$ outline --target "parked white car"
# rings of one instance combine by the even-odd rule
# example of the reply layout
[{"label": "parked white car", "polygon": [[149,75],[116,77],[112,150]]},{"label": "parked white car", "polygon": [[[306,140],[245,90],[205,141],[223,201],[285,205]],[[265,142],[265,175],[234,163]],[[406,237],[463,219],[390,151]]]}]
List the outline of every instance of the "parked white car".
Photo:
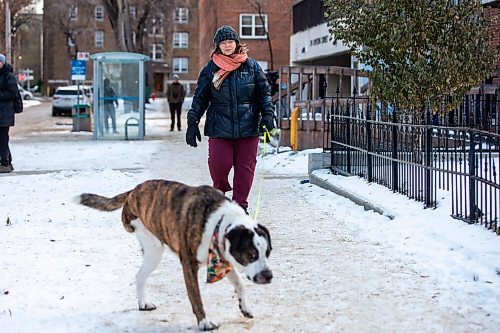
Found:
[{"label": "parked white car", "polygon": [[23,100],[28,100],[33,98],[33,96],[32,92],[25,90],[23,87],[18,84],[18,89],[20,93]]},{"label": "parked white car", "polygon": [[90,104],[91,102],[90,97],[84,88],[84,86],[80,86],[80,91],[78,95],[78,87],[75,85],[71,86],[66,86],[58,87],[55,92],[52,98],[52,116],[56,116],[66,114],[71,116],[72,109],[75,104]]}]

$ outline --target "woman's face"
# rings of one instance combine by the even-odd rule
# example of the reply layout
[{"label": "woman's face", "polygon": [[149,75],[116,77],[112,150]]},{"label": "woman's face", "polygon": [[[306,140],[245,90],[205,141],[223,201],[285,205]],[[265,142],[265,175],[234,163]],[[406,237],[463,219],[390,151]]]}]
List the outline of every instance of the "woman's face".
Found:
[{"label": "woman's face", "polygon": [[228,56],[234,53],[236,49],[236,41],[232,40],[225,40],[220,43],[219,44],[219,48],[224,55]]}]

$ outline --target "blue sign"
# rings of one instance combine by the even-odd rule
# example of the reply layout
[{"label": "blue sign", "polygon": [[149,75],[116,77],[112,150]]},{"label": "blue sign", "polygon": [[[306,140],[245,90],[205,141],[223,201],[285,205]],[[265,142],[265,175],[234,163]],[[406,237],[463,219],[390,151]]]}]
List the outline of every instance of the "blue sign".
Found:
[{"label": "blue sign", "polygon": [[71,80],[85,80],[86,72],[86,62],[82,60],[72,60],[71,63]]}]

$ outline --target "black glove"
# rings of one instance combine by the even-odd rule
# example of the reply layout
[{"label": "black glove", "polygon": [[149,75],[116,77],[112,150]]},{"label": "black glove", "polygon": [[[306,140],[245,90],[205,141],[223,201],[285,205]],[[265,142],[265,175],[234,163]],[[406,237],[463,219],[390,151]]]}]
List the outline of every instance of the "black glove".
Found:
[{"label": "black glove", "polygon": [[268,130],[266,131],[271,131],[274,127],[274,123],[272,117],[263,117],[261,120],[261,126],[263,129],[263,131],[264,133],[266,128]]},{"label": "black glove", "polygon": [[197,147],[197,143],[196,140],[197,138],[200,143],[201,141],[201,135],[199,130],[198,125],[188,125],[188,127],[186,133],[186,143],[191,146],[193,147]]}]

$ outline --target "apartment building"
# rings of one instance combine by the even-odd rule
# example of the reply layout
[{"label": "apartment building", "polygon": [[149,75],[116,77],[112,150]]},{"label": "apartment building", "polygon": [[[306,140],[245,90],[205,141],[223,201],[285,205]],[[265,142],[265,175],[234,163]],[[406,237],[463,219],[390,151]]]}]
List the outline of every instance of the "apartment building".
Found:
[{"label": "apartment building", "polygon": [[[493,38],[492,42],[497,51],[497,55],[499,53],[498,51],[500,48],[500,20],[499,22],[500,14],[500,0],[483,0],[482,2],[485,9],[485,14],[488,20],[490,18],[490,28],[493,34]],[[500,57],[497,57],[495,67],[495,69],[490,78],[487,79],[487,83],[492,84],[499,88],[500,84]]]},{"label": "apartment building", "polygon": [[280,66],[288,65],[290,61],[289,52],[289,41],[292,30],[292,6],[295,0],[244,0],[232,1],[229,5],[226,1],[218,0],[199,0],[199,11],[204,16],[200,19],[199,50],[200,69],[207,63],[214,48],[213,38],[217,28],[223,25],[230,25],[238,32],[242,44],[246,44],[249,50],[249,55],[258,61],[264,70],[269,69],[278,70]]},{"label": "apartment building", "polygon": [[[167,85],[173,74],[178,74],[181,80],[186,86],[188,92],[193,91],[198,73],[198,0],[180,0],[156,2],[150,1],[151,6],[147,12],[147,1],[131,0],[129,9],[131,38],[133,43],[129,51],[147,54],[151,59],[146,66],[146,81],[151,90],[160,95],[165,93]],[[43,78],[49,94],[58,86],[70,83],[71,60],[76,59],[78,52],[87,52],[91,54],[105,52],[120,51],[106,9],[100,0],[44,0],[43,36],[44,72]],[[86,81],[92,82],[92,61],[87,60]]]}]

